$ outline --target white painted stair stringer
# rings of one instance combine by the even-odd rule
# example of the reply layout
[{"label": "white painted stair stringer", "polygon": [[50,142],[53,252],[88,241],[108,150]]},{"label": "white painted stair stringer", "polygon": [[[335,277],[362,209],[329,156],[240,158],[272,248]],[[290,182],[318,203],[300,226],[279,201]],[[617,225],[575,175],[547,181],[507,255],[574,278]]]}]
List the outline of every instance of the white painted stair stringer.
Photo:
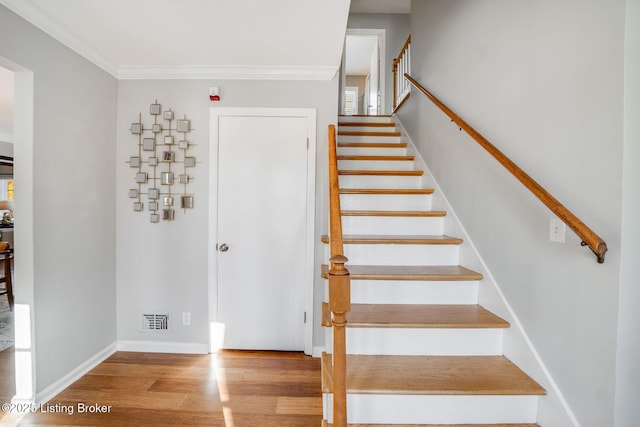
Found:
[{"label": "white painted stair stringer", "polygon": [[460,263],[482,274],[484,278],[479,284],[478,293],[478,303],[510,323],[511,327],[504,333],[503,354],[529,375],[545,389],[547,393],[538,403],[537,422],[543,427],[564,427],[569,426],[580,427],[579,422],[535,347],[526,332],[523,326],[479,252],[432,174],[424,159],[409,136],[400,120],[396,117],[396,127],[400,130],[408,145],[406,154],[415,156],[416,168],[425,171],[422,177],[426,185],[435,189],[433,203],[434,208],[448,211],[445,223],[445,232],[463,239],[459,255]]}]

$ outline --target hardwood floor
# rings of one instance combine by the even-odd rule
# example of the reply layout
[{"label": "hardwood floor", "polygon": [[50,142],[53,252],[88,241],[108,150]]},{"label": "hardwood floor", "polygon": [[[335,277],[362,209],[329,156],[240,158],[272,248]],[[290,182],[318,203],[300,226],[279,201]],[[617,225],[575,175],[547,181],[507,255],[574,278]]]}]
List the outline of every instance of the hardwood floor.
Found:
[{"label": "hardwood floor", "polygon": [[[15,393],[14,354],[15,356],[14,348],[10,347],[0,352],[0,403],[9,402]],[[0,427],[2,422],[2,412],[0,412]]]},{"label": "hardwood floor", "polygon": [[[0,413],[0,426],[141,426],[276,427],[298,427],[321,426],[322,416],[320,373],[321,361],[298,353],[276,352],[224,351],[216,355],[190,355],[117,352],[42,407],[40,412],[23,415]],[[102,409],[104,413],[81,412],[82,404],[91,409]]]}]

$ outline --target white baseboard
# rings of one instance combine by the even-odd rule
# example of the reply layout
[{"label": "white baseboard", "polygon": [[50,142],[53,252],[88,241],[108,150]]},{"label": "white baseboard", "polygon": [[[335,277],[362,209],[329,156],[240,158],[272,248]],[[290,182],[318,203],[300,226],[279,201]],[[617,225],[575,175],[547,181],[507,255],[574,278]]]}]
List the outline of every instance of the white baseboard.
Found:
[{"label": "white baseboard", "polygon": [[87,360],[72,371],[48,387],[36,394],[35,402],[38,406],[46,403],[51,399],[105,360],[117,351],[117,346],[114,342]]},{"label": "white baseboard", "polygon": [[319,358],[321,357],[323,352],[325,352],[325,347],[321,346],[314,346],[312,350],[312,357]]},{"label": "white baseboard", "polygon": [[209,345],[206,343],[195,343],[173,342],[145,341],[117,341],[117,351],[136,352],[169,353],[188,354],[209,354]]}]

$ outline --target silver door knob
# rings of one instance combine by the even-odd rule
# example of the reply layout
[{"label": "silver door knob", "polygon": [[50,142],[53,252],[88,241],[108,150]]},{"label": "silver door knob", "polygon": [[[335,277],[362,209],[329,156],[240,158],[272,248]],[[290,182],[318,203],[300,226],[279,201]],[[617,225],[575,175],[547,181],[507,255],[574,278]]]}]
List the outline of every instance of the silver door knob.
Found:
[{"label": "silver door knob", "polygon": [[220,252],[224,252],[228,251],[229,248],[227,244],[225,243],[218,245],[218,249]]}]

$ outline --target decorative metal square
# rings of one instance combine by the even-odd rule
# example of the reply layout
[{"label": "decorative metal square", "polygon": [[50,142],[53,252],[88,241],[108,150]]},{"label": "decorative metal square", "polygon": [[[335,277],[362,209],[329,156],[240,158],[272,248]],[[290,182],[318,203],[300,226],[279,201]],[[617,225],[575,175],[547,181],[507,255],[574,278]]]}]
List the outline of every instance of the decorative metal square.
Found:
[{"label": "decorative metal square", "polygon": [[177,131],[180,132],[189,132],[190,130],[190,120],[184,119],[178,119],[176,123]]},{"label": "decorative metal square", "polygon": [[154,151],[155,149],[155,138],[143,138],[143,150],[146,151]]},{"label": "decorative metal square", "polygon": [[164,151],[163,154],[163,161],[166,162],[174,162],[175,160],[175,152],[173,151]]},{"label": "decorative metal square", "polygon": [[148,176],[146,172],[138,172],[136,175],[135,179],[136,183],[147,183],[148,180]]},{"label": "decorative metal square", "polygon": [[161,113],[161,104],[150,104],[150,114],[153,115],[160,115]]},{"label": "decorative metal square", "polygon": [[193,208],[194,204],[194,200],[193,196],[181,196],[181,208],[185,209],[189,209]]},{"label": "decorative metal square", "polygon": [[172,221],[175,219],[175,210],[173,209],[163,209],[163,220]]},{"label": "decorative metal square", "polygon": [[166,185],[173,185],[174,177],[173,172],[162,172],[161,175],[161,184]]}]

